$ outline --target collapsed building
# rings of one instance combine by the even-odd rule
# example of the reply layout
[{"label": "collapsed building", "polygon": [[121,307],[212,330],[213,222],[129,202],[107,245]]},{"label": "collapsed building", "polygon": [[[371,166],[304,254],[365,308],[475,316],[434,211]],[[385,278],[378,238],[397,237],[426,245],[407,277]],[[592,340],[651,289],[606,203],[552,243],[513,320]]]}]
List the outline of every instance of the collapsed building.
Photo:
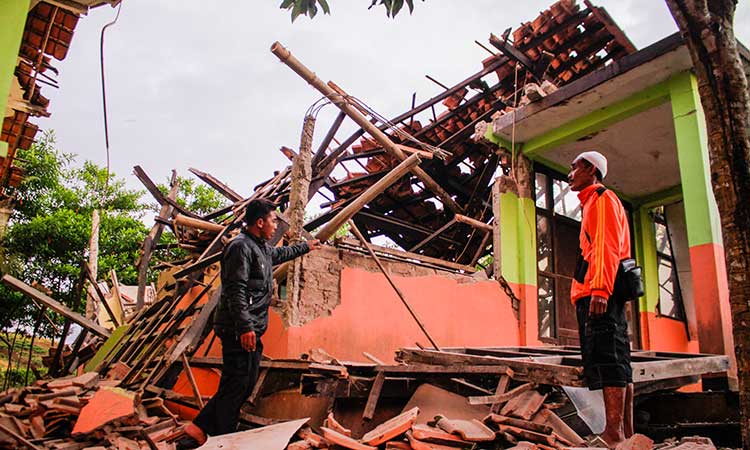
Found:
[{"label": "collapsed building", "polygon": [[[628,308],[637,394],[733,388],[733,345],[721,229],[710,183],[705,125],[687,46],[677,33],[638,51],[605,10],[590,3],[561,0],[521,27],[490,38],[491,53],[477,73],[389,120],[333,82],[324,83],[280,43],[271,51],[342,111],[313,149],[314,114],[306,116],[299,150],[281,148],[292,162],[256,187],[249,199],[200,169],[192,172],[227,198],[231,205],[201,217],[161,192],[140,166],[134,172],[162,207],[137,264],[146,268],[164,227],[170,227],[191,257],[165,263],[149,303],[144,269],[130,299],[138,311],[129,319],[110,310],[111,294],[99,293],[106,318],[94,323],[9,275],[3,281],[84,328],[67,360],[58,351],[51,363],[94,376],[7,393],[3,401],[22,417],[37,417],[26,399],[36,400],[46,427],[26,429],[15,422],[15,434],[51,448],[67,448],[66,429],[55,410],[54,394],[78,386],[63,411],[80,418],[88,404],[114,385],[127,391],[114,394],[130,406],[122,416],[91,418],[92,429],[73,435],[90,446],[101,442],[101,430],[130,441],[106,444],[124,448],[140,439],[156,447],[170,443],[176,432],[175,414],[188,419],[219,384],[221,348],[209,325],[220,291],[217,264],[223,243],[239,230],[245,205],[254,197],[277,202],[283,224],[274,242],[312,236],[331,244],[275,271],[278,299],[264,341],[263,371],[242,415],[245,424],[278,426],[281,420],[309,418],[314,431],[290,431],[283,446],[295,432],[310,449],[333,444],[349,448],[437,448],[451,437],[423,437],[438,430],[460,439],[453,448],[472,442],[532,440],[539,448],[577,446],[593,427],[573,405],[569,388],[582,387],[575,312],[568,298],[582,212],[565,179],[569,162],[581,151],[596,148],[608,156],[611,169],[605,184],[619,195],[630,215],[636,259],[643,266],[646,295]],[[304,223],[305,204],[317,193],[326,197],[321,213]],[[485,421],[475,440],[449,419]],[[366,438],[378,424],[394,417],[387,440]],[[731,416],[732,396],[710,394],[707,399]],[[361,129],[349,136],[337,136],[345,120],[353,120]],[[658,435],[654,405],[651,423],[640,422],[641,429]],[[699,402],[672,394],[670,402]],[[750,53],[740,45],[743,61],[750,66]],[[84,358],[76,358],[83,346],[93,347]],[[335,237],[345,225],[354,234]],[[27,29],[36,23],[29,14]]]}]

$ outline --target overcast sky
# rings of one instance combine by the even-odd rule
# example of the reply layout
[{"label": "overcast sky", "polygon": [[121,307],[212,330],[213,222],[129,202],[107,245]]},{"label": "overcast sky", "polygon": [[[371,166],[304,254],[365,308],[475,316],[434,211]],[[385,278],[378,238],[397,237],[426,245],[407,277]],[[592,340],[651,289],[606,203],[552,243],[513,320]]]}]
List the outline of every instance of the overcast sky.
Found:
[{"label": "overcast sky", "polygon": [[[403,11],[395,20],[386,17],[381,7],[368,11],[369,0],[328,0],[332,10],[331,16],[301,17],[292,25],[288,12],[278,9],[279,0],[124,0],[119,21],[107,31],[105,49],[112,171],[126,178],[130,187],[142,188],[131,172],[134,165],[141,165],[155,180],[164,181],[173,167],[186,176],[188,166],[212,173],[246,196],[255,184],[269,177],[274,169],[283,168],[289,161],[277,150],[283,145],[297,149],[304,112],[321,96],[269,52],[270,45],[278,40],[324,80],[332,80],[389,118],[408,109],[415,91],[418,103],[438,94],[442,89],[425,78],[426,73],[449,86],[480,70],[487,53],[473,42],[487,42],[488,36],[532,19],[553,0],[429,0],[417,3],[413,16]],[[35,119],[43,129],[55,129],[59,149],[79,155],[79,164],[86,158],[104,166],[105,154],[99,68],[99,36],[101,28],[115,16],[115,8],[99,7],[79,21],[68,57],[55,65],[60,69],[59,90],[44,86],[42,93],[51,98],[50,119]],[[593,0],[605,8],[640,50],[677,30],[663,0]],[[750,44],[750,5],[740,1],[734,26],[739,39]],[[316,141],[322,138],[336,113],[332,105],[319,114]],[[347,137],[343,129],[338,139]]]}]

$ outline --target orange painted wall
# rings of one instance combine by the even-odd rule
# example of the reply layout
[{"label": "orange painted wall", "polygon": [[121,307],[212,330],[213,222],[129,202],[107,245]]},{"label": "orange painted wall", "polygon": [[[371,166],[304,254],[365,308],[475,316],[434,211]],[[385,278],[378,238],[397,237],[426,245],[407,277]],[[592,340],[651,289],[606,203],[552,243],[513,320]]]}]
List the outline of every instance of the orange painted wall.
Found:
[{"label": "orange painted wall", "polygon": [[680,321],[664,317],[657,316],[654,312],[641,312],[641,322],[642,338],[645,350],[671,352],[699,353],[699,348],[698,340],[689,341],[684,323]]},{"label": "orange painted wall", "polygon": [[[401,347],[414,346],[416,342],[429,347],[428,341],[382,274],[361,269],[345,267],[341,273],[341,303],[330,316],[318,318],[303,326],[283,329],[280,320],[273,320],[263,341],[266,354],[273,358],[296,357],[312,348],[320,347],[340,359],[356,361],[367,361],[361,354],[366,351],[385,361],[393,361],[394,351]],[[508,299],[495,281],[470,281],[462,283],[455,279],[439,276],[399,277],[395,275],[395,280],[430,334],[441,347],[519,345],[518,323]]]},{"label": "orange painted wall", "polygon": [[729,302],[729,294],[723,245],[709,243],[690,247],[690,260],[693,277],[693,291],[701,352],[708,353],[734,355],[734,348],[731,324],[731,312]]}]

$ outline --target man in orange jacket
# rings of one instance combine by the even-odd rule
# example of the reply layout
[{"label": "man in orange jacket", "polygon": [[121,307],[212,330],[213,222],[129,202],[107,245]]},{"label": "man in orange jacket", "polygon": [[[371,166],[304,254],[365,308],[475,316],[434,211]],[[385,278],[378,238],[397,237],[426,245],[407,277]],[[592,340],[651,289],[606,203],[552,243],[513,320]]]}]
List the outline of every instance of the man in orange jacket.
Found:
[{"label": "man in orange jacket", "polygon": [[628,218],[623,206],[615,194],[600,183],[607,173],[607,159],[597,151],[589,151],[580,154],[573,162],[568,178],[572,190],[578,192],[583,214],[579,238],[581,253],[571,289],[571,298],[576,308],[585,378],[590,390],[603,389],[606,417],[606,427],[601,437],[611,447],[633,435],[632,409],[633,399],[632,369],[630,362],[630,345],[625,310],[626,300],[614,294],[615,281],[621,261],[631,257]]}]

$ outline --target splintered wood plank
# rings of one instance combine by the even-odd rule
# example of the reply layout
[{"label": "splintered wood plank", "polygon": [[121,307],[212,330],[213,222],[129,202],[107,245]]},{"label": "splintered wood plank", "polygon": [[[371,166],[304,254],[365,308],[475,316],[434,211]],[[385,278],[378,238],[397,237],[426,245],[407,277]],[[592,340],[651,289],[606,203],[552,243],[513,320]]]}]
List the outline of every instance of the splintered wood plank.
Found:
[{"label": "splintered wood plank", "polygon": [[[498,384],[496,388],[495,395],[500,395],[506,393],[510,382],[510,376],[506,375],[502,375],[498,380]],[[499,412],[500,408],[502,407],[503,403],[496,400],[491,406],[491,412],[495,413]]]},{"label": "splintered wood plank", "polygon": [[372,385],[365,408],[363,414],[363,419],[370,420],[374,417],[374,415],[381,392],[384,384],[385,378],[384,372],[378,372]]},{"label": "splintered wood plank", "polygon": [[534,388],[535,384],[531,383],[527,383],[513,389],[511,391],[490,396],[475,396],[469,397],[469,403],[473,405],[484,404],[501,404],[506,402]]}]

